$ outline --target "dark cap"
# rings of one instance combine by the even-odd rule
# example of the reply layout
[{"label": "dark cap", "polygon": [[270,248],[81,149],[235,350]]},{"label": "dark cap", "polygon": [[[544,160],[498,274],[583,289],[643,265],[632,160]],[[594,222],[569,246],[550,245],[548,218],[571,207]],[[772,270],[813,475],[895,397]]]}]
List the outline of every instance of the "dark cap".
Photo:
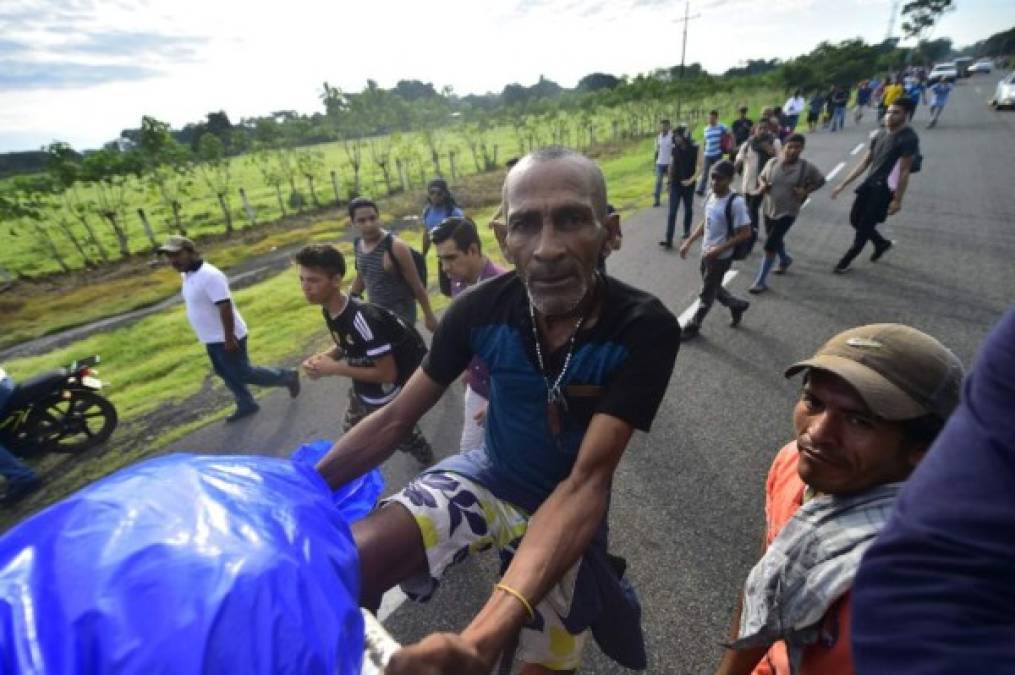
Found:
[{"label": "dark cap", "polygon": [[948,418],[959,402],[963,368],[955,354],[936,339],[916,329],[900,324],[872,324],[847,330],[835,336],[822,346],[812,358],[791,365],[784,373],[788,378],[804,370],[813,368],[830,372],[842,378],[854,388],[874,414],[886,420],[897,421],[912,419],[931,414],[943,420]]},{"label": "dark cap", "polygon": [[175,253],[185,249],[196,253],[196,247],[193,241],[186,237],[178,235],[171,235],[166,240],[162,246],[158,247],[157,251],[160,253]]},{"label": "dark cap", "polygon": [[731,179],[735,173],[735,168],[733,163],[727,160],[723,160],[714,164],[711,168],[710,173],[713,174],[718,174]]}]

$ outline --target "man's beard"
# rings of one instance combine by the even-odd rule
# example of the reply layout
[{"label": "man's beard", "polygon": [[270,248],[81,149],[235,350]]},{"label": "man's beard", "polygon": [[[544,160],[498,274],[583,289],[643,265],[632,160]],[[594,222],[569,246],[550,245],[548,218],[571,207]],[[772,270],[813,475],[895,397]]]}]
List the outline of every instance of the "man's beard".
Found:
[{"label": "man's beard", "polygon": [[566,316],[574,313],[588,293],[590,286],[589,280],[582,275],[579,283],[565,293],[541,294],[533,289],[530,285],[526,283],[526,288],[529,300],[532,305],[541,315],[553,317],[558,316]]}]

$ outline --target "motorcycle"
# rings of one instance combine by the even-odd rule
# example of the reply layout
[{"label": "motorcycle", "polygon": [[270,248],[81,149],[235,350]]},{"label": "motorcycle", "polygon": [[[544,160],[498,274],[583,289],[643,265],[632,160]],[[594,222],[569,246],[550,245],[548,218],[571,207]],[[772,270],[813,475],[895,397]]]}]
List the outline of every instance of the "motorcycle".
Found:
[{"label": "motorcycle", "polygon": [[[27,379],[17,385],[0,414],[0,443],[22,458],[34,457],[51,452],[77,454],[106,442],[119,422],[115,408],[100,392],[103,384],[95,367],[101,359],[96,355],[75,362],[66,367]],[[0,368],[0,379],[6,375]]]}]

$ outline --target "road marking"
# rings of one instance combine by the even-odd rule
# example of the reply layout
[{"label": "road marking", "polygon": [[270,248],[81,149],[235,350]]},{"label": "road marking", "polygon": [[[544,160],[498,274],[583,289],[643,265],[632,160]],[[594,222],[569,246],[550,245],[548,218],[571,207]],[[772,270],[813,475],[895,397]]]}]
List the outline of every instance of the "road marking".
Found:
[{"label": "road marking", "polygon": [[381,604],[378,610],[377,615],[378,620],[382,623],[402,605],[408,598],[398,587],[391,589],[383,595]]},{"label": "road marking", "polygon": [[846,166],[846,162],[841,162],[835,166],[826,176],[826,180],[831,180]]},{"label": "road marking", "polygon": [[811,201],[810,197],[807,197],[801,206],[801,209],[806,208],[806,207],[810,202]]},{"label": "road marking", "polygon": [[864,149],[863,148],[867,145],[864,143],[860,143],[851,151],[850,156],[854,156]]},{"label": "road marking", "polygon": [[872,130],[869,135],[869,138],[873,139],[876,135],[878,133],[878,129],[874,129],[876,130]]},{"label": "road marking", "polygon": [[[681,327],[685,326],[693,316],[697,310],[700,303],[700,300],[695,300],[678,318],[678,322]],[[737,270],[730,270],[725,273],[722,284],[725,287],[737,274]]]},{"label": "road marking", "polygon": [[980,87],[976,86],[975,88],[974,86],[974,90],[978,95],[982,95],[983,93],[982,89]]}]

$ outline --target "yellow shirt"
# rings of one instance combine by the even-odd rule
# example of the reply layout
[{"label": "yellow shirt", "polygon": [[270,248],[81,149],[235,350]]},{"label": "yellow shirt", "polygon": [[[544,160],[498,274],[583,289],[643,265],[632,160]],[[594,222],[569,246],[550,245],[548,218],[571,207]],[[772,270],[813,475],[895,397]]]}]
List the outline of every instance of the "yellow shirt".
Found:
[{"label": "yellow shirt", "polygon": [[884,104],[886,107],[891,105],[904,94],[904,89],[902,85],[898,84],[893,84],[886,87],[884,92],[883,99]]}]

